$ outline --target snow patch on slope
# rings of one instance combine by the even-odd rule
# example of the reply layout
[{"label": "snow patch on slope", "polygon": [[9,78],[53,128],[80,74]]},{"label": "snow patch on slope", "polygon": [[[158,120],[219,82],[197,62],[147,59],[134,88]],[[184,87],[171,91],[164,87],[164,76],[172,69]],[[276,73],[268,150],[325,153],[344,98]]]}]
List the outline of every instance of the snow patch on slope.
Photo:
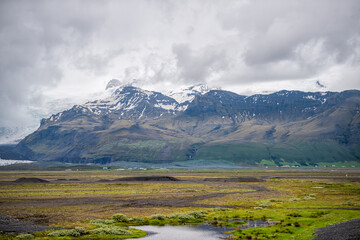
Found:
[{"label": "snow patch on slope", "polygon": [[207,85],[201,84],[197,84],[199,85],[196,85],[181,89],[180,91],[176,91],[176,92],[173,91],[168,94],[169,97],[171,97],[181,104],[182,103],[189,102],[189,103],[194,100],[195,97],[199,95],[202,95],[210,91],[210,90]]}]

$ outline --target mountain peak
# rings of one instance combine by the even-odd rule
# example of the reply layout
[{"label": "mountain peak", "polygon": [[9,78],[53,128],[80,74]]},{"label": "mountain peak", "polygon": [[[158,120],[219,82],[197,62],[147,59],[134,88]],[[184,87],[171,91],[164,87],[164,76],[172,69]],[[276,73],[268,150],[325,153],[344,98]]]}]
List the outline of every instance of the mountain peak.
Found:
[{"label": "mountain peak", "polygon": [[187,91],[185,90],[190,90],[198,92],[202,94],[203,94],[209,91],[210,90],[208,86],[204,84],[198,84],[191,86],[183,90]]},{"label": "mountain peak", "polygon": [[109,81],[105,89],[107,90],[108,89],[118,87],[122,85],[120,80],[116,79],[113,79]]},{"label": "mountain peak", "polygon": [[182,104],[183,103],[189,103],[197,96],[202,95],[210,91],[209,87],[207,85],[203,84],[197,84],[181,89],[180,90],[175,92],[173,91],[169,93],[169,96],[175,99],[178,103]]}]

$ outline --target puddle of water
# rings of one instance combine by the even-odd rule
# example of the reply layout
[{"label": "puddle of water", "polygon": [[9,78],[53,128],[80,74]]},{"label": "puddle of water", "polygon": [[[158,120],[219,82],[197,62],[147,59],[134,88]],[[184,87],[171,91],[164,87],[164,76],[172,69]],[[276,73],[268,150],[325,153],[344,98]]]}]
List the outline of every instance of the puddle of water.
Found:
[{"label": "puddle of water", "polygon": [[[149,234],[145,237],[139,239],[150,240],[195,240],[215,240],[224,239],[231,235],[223,232],[234,230],[234,228],[227,227],[221,226],[214,226],[208,223],[202,223],[204,224],[193,226],[143,226],[131,227],[142,230]],[[236,228],[238,229],[243,229],[257,227],[264,227],[269,226],[269,222],[257,220],[231,219],[227,222],[233,222],[242,221],[247,222],[242,226]]]},{"label": "puddle of water", "polygon": [[322,188],[326,188],[321,186],[320,186],[316,186],[311,188],[317,188],[321,189]]},{"label": "puddle of water", "polygon": [[269,226],[269,223],[265,221],[257,220],[248,220],[245,222],[247,222],[245,226],[241,226],[237,228],[242,229],[244,229],[256,227],[264,227]]},{"label": "puddle of water", "polygon": [[150,240],[195,240],[193,239],[200,240],[217,240],[226,238],[231,235],[222,232],[227,231],[233,230],[232,228],[224,227],[214,227],[208,224],[203,224],[198,226],[143,226],[131,227],[142,230],[149,234],[145,237],[139,239]]},{"label": "puddle of water", "polygon": [[[210,225],[209,223],[205,223],[200,225],[194,226],[141,226],[131,227],[142,230],[149,234],[145,237],[139,239],[150,240],[195,240],[215,240],[224,239],[231,235],[223,232],[234,230],[234,228],[217,226]],[[247,222],[242,226],[236,228],[238,229],[243,229],[257,227],[262,227],[269,226],[269,223],[265,221],[257,220],[232,219],[227,221],[230,222],[242,221]]]},{"label": "puddle of water", "polygon": [[259,220],[252,220],[236,219],[227,220],[230,222],[244,222],[246,223],[242,226],[236,227],[239,229],[243,229],[257,227],[264,227],[269,226],[269,223],[265,221]]}]

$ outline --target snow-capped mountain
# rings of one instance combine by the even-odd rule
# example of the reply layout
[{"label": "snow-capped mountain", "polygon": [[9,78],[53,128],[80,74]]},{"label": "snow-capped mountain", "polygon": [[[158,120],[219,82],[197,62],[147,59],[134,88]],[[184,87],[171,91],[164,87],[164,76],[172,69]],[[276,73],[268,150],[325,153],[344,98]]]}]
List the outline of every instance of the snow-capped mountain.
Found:
[{"label": "snow-capped mountain", "polygon": [[109,81],[105,89],[105,90],[112,89],[119,87],[123,84],[120,83],[122,82],[117,79],[113,79]]},{"label": "snow-capped mountain", "polygon": [[106,117],[109,119],[154,119],[166,117],[186,110],[189,104],[193,101],[196,96],[200,96],[208,92],[209,88],[205,85],[201,84],[189,87],[177,92],[172,92],[168,95],[158,92],[145,90],[129,85],[122,85],[120,81],[113,78],[106,86],[107,96],[102,99],[88,102],[84,104],[74,106],[69,110],[52,115],[50,118],[42,120],[42,124],[64,120],[81,114],[86,115],[89,117],[98,118]]},{"label": "snow-capped mountain", "polygon": [[[51,100],[36,108],[28,110],[31,120],[26,126],[8,127],[0,127],[0,144],[13,144],[18,142],[26,136],[37,129],[40,125],[40,120],[42,123],[49,122],[56,122],[63,119],[67,119],[75,113],[79,113],[86,114],[97,118],[106,116],[111,118],[124,119],[134,119],[159,118],[175,114],[180,111],[184,111],[197,95],[198,96],[208,93],[209,89],[206,85],[200,84],[188,87],[176,92],[170,92],[170,94],[165,94],[158,92],[144,90],[122,82],[116,79],[112,79],[107,84],[105,90],[100,91],[89,96],[79,97],[75,99],[57,99]],[[82,104],[87,99],[96,99]]]},{"label": "snow-capped mountain", "polygon": [[145,90],[131,86],[121,87],[123,86],[116,88],[110,96],[104,99],[91,101],[81,105],[76,105],[72,108],[66,111],[58,113],[47,119],[42,119],[42,125],[47,123],[68,120],[76,117],[80,115],[84,115],[89,118],[98,119],[107,118],[108,120],[123,119],[130,119],[134,120],[138,119],[157,118],[173,115],[177,112],[178,103],[174,99],[164,95],[162,93]]},{"label": "snow-capped mountain", "polygon": [[291,121],[308,119],[323,111],[331,105],[324,103],[328,103],[328,99],[338,93],[326,92],[321,92],[281,91],[275,93],[263,95],[259,94],[248,96],[239,95],[232,92],[220,90],[210,90],[206,85],[200,84],[188,87],[176,92],[170,92],[167,96],[159,92],[146,90],[136,87],[128,85],[122,85],[119,80],[113,79],[108,84],[106,88],[106,94],[103,94],[104,98],[79,105],[74,105],[71,109],[55,114],[48,118],[41,121],[41,126],[77,119],[81,116],[86,118],[91,121],[105,121],[109,123],[119,120],[148,120],[165,119],[170,116],[180,116],[182,112],[184,116],[210,116],[239,123],[253,119],[259,119],[269,121]]},{"label": "snow-capped mountain", "polygon": [[179,111],[183,111],[187,109],[188,105],[194,100],[196,96],[200,96],[210,91],[209,87],[203,84],[198,84],[196,85],[181,89],[180,91],[172,91],[167,95],[170,97],[175,99],[179,104],[178,109]]},{"label": "snow-capped mountain", "polygon": [[173,92],[175,91],[172,91],[167,95],[173,98],[179,103],[191,102],[196,96],[202,95],[208,92],[209,90],[208,86],[207,86],[203,84],[200,84],[192,86],[185,88],[184,88],[179,91]]},{"label": "snow-capped mountain", "polygon": [[178,100],[158,92],[145,90],[132,86],[117,86],[112,87],[110,96],[73,107],[43,120],[39,129],[22,140],[16,147],[18,152],[30,159],[39,160],[53,160],[71,162],[93,162],[106,163],[114,161],[165,161],[195,159],[216,159],[252,161],[259,162],[263,159],[272,159],[276,161],[288,160],[297,162],[305,165],[319,161],[328,161],[330,151],[333,161],[340,161],[345,155],[349,161],[357,161],[359,155],[360,133],[360,91],[324,92],[282,91],[265,95],[242,96],[229,91],[217,90],[209,90],[205,87],[197,86],[184,89],[184,94],[173,94]]},{"label": "snow-capped mountain", "polygon": [[[191,143],[199,141],[203,143],[221,139],[224,142],[239,142],[250,141],[254,142],[271,141],[319,140],[318,136],[333,141],[349,144],[357,144],[360,140],[360,128],[356,126],[360,112],[356,104],[360,101],[359,91],[347,91],[339,93],[321,92],[282,91],[270,94],[258,94],[250,96],[239,95],[232,92],[220,90],[211,90],[204,85],[197,85],[167,94],[151,91],[128,85],[123,85],[117,80],[111,80],[104,91],[97,95],[98,99],[81,104],[75,105],[67,110],[58,112],[42,120],[39,129],[20,142],[18,150],[25,156],[33,156],[74,161],[78,159],[107,159],[126,160],[130,153],[133,159],[169,159],[171,152],[185,156],[192,153]],[[46,151],[42,152],[37,147],[38,143],[58,149],[57,156],[53,156],[51,152]],[[135,145],[139,147],[137,154],[131,150]],[[153,139],[160,146],[154,150]],[[100,149],[93,152],[95,147]],[[183,144],[185,140],[187,148]]]}]

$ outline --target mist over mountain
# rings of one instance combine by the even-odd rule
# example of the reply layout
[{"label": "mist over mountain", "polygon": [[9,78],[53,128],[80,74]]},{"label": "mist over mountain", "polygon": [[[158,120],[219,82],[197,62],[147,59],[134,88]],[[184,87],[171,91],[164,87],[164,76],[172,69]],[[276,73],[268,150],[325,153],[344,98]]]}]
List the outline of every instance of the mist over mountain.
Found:
[{"label": "mist over mountain", "polygon": [[40,128],[22,140],[16,148],[19,153],[32,160],[70,162],[75,163],[107,163],[121,161],[156,163],[189,160],[225,160],[235,162],[242,165],[267,164],[281,165],[287,163],[299,165],[312,165],[324,162],[360,161],[360,91],[352,90],[341,92],[318,92],[282,91],[264,95],[260,94],[249,96],[239,95],[233,92],[216,89],[209,89],[202,84],[186,88],[179,92],[171,92],[167,95],[154,91],[149,91],[129,85],[121,85],[117,80],[111,80],[106,88],[112,90],[111,96],[81,104],[42,120]]}]

